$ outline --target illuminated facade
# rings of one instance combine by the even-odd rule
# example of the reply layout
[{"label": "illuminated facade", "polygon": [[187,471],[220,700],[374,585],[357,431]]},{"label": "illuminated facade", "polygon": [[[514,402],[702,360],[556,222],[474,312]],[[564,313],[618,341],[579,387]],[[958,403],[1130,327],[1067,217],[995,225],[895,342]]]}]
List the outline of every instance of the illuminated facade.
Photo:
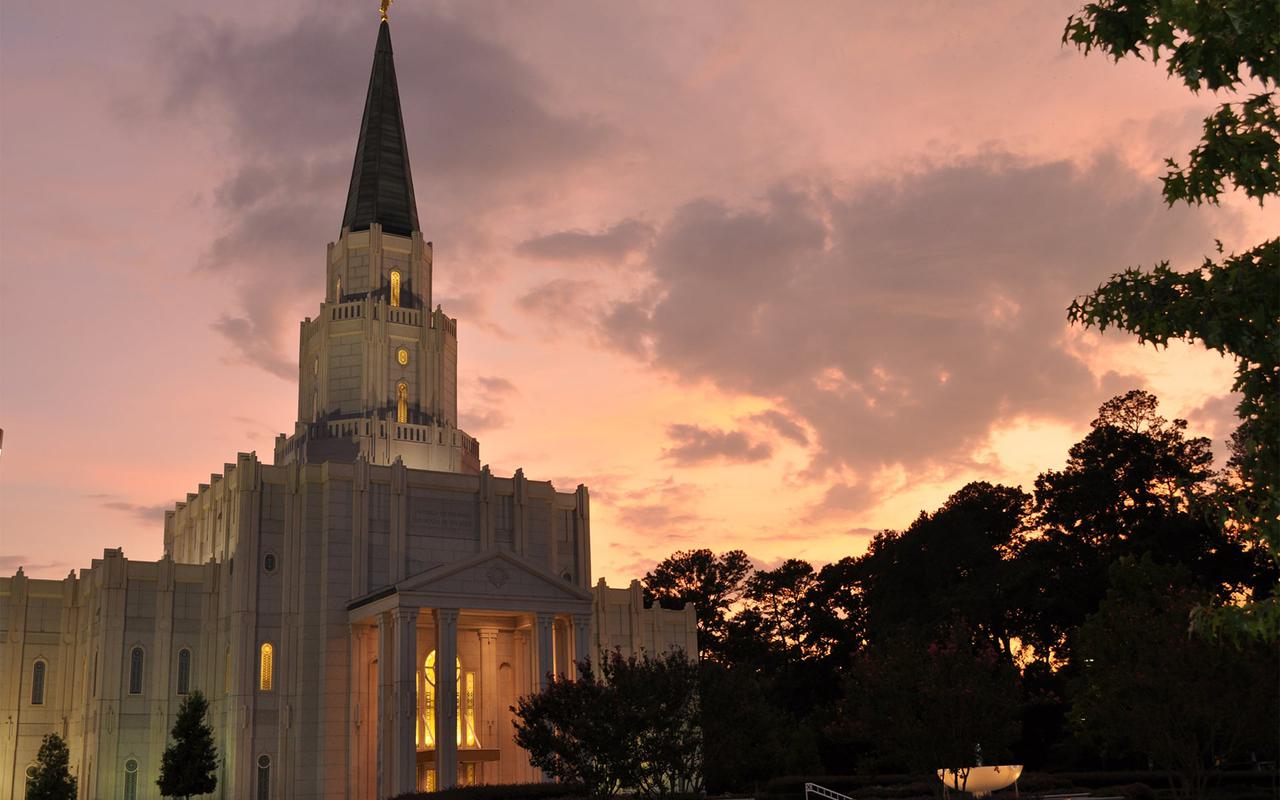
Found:
[{"label": "illuminated facade", "polygon": [[618,647],[625,653],[679,648],[696,655],[694,612],[644,608],[638,583],[622,590],[591,583],[589,499],[585,485],[563,493],[546,481],[493,475],[479,460],[479,443],[457,427],[457,323],[431,302],[431,247],[419,231],[388,26],[381,24],[341,234],[327,249],[325,292],[318,316],[301,324],[298,423],[276,442],[274,464],[244,452],[164,515],[164,557],[158,562],[131,561],[115,548],[64,580],[0,577],[0,800],[24,797],[24,776],[46,732],[67,738],[82,797],[122,800],[155,797],[160,758],[182,698],[197,688],[208,697],[220,762],[217,798],[380,798],[458,783],[534,781],[540,778],[512,737],[510,706],[556,674],[573,675],[574,662]]}]

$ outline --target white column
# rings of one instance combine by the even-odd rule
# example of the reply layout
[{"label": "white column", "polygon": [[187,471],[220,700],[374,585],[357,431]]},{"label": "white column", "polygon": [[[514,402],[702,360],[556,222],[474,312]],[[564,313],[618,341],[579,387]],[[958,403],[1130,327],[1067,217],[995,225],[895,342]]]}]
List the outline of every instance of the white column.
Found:
[{"label": "white column", "polygon": [[435,714],[436,746],[436,781],[438,789],[453,787],[457,781],[457,711],[458,707],[457,686],[457,625],[459,613],[458,609],[435,609],[437,640],[435,670],[436,702]]},{"label": "white column", "polygon": [[572,674],[576,680],[579,672],[577,663],[589,659],[589,634],[590,616],[586,614],[571,614],[573,649],[573,663]]},{"label": "white column", "polygon": [[[497,657],[496,649],[498,632],[496,628],[482,628],[479,632],[481,671],[480,693],[481,705],[480,747],[497,749],[500,745],[497,732],[499,700],[498,694]],[[485,761],[483,778],[486,783],[498,783],[498,763]],[[508,731],[501,735],[509,735]]]},{"label": "white column", "polygon": [[378,797],[393,797],[395,753],[395,718],[394,707],[395,644],[394,627],[390,612],[378,615],[378,654],[377,677],[378,681],[377,714],[377,781]]},{"label": "white column", "polygon": [[417,697],[415,675],[417,619],[418,608],[396,608],[391,612],[394,630],[395,660],[394,689],[396,716],[393,724],[394,750],[394,776],[391,785],[393,795],[408,793],[416,789],[416,758],[415,721]]},{"label": "white column", "polygon": [[537,685],[539,691],[546,689],[549,683],[549,675],[554,668],[554,615],[547,613],[538,613],[536,617]]}]

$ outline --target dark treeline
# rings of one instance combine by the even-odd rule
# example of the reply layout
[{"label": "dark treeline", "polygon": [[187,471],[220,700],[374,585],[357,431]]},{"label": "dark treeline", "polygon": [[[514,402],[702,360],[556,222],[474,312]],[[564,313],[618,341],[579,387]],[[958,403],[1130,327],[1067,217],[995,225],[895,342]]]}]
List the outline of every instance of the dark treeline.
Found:
[{"label": "dark treeline", "polygon": [[1185,421],[1159,417],[1155,396],[1136,390],[1104,403],[1087,436],[1071,448],[1065,468],[1042,472],[1032,490],[972,482],[904,529],[876,534],[865,553],[819,567],[791,558],[773,569],[757,571],[743,552],[680,551],[659,564],[643,579],[648,600],[672,607],[691,601],[698,609],[707,789],[743,789],[783,773],[920,772],[973,763],[977,744],[986,763],[1021,763],[1034,770],[1157,768],[1177,773],[1179,791],[1199,796],[1212,769],[1275,762],[1277,747],[1277,656],[1275,646],[1255,642],[1212,642],[1188,631],[1190,610],[1208,602],[1230,603],[1267,596],[1276,585],[1276,563],[1215,512],[1237,484],[1231,463],[1215,472],[1208,439],[1188,436]]}]

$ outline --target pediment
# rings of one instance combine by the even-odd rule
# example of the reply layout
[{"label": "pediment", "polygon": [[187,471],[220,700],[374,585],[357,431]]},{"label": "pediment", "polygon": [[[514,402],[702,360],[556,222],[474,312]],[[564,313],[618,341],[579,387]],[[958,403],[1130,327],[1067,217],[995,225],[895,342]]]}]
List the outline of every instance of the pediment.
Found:
[{"label": "pediment", "polygon": [[438,566],[402,580],[394,589],[401,597],[418,596],[422,599],[433,598],[431,605],[456,599],[456,606],[470,608],[508,608],[514,605],[532,608],[549,604],[579,605],[592,600],[592,593],[503,551],[489,551],[454,563]]}]

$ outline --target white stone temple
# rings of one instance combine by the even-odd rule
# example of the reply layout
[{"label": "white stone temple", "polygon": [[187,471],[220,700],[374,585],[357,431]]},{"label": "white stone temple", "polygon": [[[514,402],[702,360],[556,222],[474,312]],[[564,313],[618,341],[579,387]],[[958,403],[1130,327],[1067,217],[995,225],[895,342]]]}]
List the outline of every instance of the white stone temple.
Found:
[{"label": "white stone temple", "polygon": [[457,427],[457,323],[432,301],[432,249],[419,227],[387,22],[380,26],[341,233],[326,251],[326,293],[317,316],[301,323],[298,418],[292,435],[278,437],[272,464],[244,452],[164,515],[164,558],[133,562],[116,548],[62,580],[0,577],[0,800],[25,797],[25,779],[44,735],[55,731],[67,740],[81,798],[131,800],[156,797],[161,756],[183,697],[196,689],[207,695],[220,759],[216,797],[243,800],[277,798],[386,798],[408,791],[461,784],[527,782],[542,779],[513,739],[511,705],[558,674],[573,676],[575,662],[619,647],[624,654],[680,648],[696,659],[695,611],[645,608],[638,582],[623,590],[592,584],[588,489],[565,492],[521,473],[500,478],[481,465],[478,442]]}]

